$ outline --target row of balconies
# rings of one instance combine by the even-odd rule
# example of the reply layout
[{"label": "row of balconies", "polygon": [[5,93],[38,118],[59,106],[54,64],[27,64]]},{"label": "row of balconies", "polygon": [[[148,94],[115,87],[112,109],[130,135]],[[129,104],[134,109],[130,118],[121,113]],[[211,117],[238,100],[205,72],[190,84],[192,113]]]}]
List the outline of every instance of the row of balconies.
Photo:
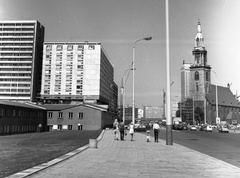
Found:
[{"label": "row of balconies", "polygon": [[16,73],[23,74],[31,74],[31,71],[2,71],[1,69],[1,74],[18,74]]},{"label": "row of balconies", "polygon": [[28,56],[12,56],[8,55],[10,56],[2,56],[0,57],[1,59],[4,58],[10,58],[8,57],[15,58],[32,58],[32,55]]},{"label": "row of balconies", "polygon": [[16,75],[14,76],[0,76],[0,79],[19,79],[17,78],[21,77],[21,79],[31,79],[31,75],[27,76]]},{"label": "row of balconies", "polygon": [[21,38],[21,37],[25,38],[25,37],[29,38],[33,38],[34,37],[33,33],[19,33],[19,35],[13,34],[9,35],[11,34],[6,35],[5,33],[1,34],[3,33],[0,33],[0,37],[3,38]]},{"label": "row of balconies", "polygon": [[25,61],[19,60],[11,61],[13,60],[0,60],[0,65],[1,63],[6,64],[16,64],[14,63],[19,64],[19,63],[22,64],[32,64],[32,60]]},{"label": "row of balconies", "polygon": [[28,43],[30,47],[30,44],[32,47],[33,43],[32,45],[33,42],[29,41],[3,41],[5,42],[0,41],[0,46],[7,46],[7,45],[11,46],[15,46],[19,44],[21,47],[21,43],[22,44]]},{"label": "row of balconies", "polygon": [[20,24],[22,23],[16,23],[12,22],[14,23],[0,23],[0,28],[34,28],[35,27],[35,23],[27,23],[29,24],[24,23]]},{"label": "row of balconies", "polygon": [[29,43],[33,43],[33,39],[31,39],[25,40],[28,38],[24,38],[20,40],[19,38],[19,40],[13,39],[10,40],[2,39],[1,40],[2,43],[7,43],[10,42],[8,43],[19,42],[24,43],[25,42]]}]

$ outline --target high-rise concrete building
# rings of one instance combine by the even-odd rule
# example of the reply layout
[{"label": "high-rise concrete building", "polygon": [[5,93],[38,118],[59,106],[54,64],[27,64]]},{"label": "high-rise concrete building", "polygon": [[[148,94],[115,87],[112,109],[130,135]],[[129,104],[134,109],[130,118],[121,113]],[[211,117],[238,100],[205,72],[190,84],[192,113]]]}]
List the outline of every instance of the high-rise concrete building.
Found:
[{"label": "high-rise concrete building", "polygon": [[30,101],[35,102],[38,94],[40,94],[41,79],[42,57],[42,53],[44,37],[44,27],[37,21],[0,21],[0,100],[7,100]]},{"label": "high-rise concrete building", "polygon": [[183,65],[181,69],[181,101],[185,101],[186,99],[191,98],[190,87],[190,68],[192,64],[188,63],[185,63],[185,61],[183,61]]},{"label": "high-rise concrete building", "polygon": [[118,88],[114,81],[114,68],[100,42],[79,42],[75,43],[67,42],[60,43],[60,42],[44,43],[42,76],[41,99],[43,103],[59,104],[64,103],[69,104],[90,103],[104,105],[109,105],[109,109],[113,111],[117,109]]}]

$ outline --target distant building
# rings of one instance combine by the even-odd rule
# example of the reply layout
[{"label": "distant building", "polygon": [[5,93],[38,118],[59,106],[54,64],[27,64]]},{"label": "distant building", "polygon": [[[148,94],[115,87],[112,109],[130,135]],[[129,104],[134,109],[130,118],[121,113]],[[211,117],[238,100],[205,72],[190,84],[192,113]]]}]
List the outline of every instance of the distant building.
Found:
[{"label": "distant building", "polygon": [[170,116],[175,117],[176,117],[176,114],[179,109],[179,104],[178,103],[180,102],[176,101],[171,101],[171,109],[172,115]]},{"label": "distant building", "polygon": [[181,99],[182,101],[188,98],[191,98],[190,93],[190,66],[193,65],[189,63],[185,63],[185,61],[183,61],[183,67],[181,69],[181,97],[182,97]]},{"label": "distant building", "polygon": [[163,118],[163,107],[159,106],[144,106],[144,116],[145,120],[147,118]]},{"label": "distant building", "polygon": [[138,118],[143,118],[144,114],[144,110],[142,109],[138,109]]},{"label": "distant building", "polygon": [[41,81],[42,57],[43,44],[44,38],[44,27],[37,21],[30,21],[0,21],[0,100],[7,100],[28,101],[35,102],[37,97],[40,93]]},{"label": "distant building", "polygon": [[44,43],[43,58],[42,78],[41,97],[41,101],[46,104],[80,104],[87,103],[101,105],[108,105],[110,111],[117,111],[118,95],[118,87],[114,81],[114,69],[110,61],[100,42],[80,42],[76,43],[66,42],[61,43],[59,42],[48,43]]}]

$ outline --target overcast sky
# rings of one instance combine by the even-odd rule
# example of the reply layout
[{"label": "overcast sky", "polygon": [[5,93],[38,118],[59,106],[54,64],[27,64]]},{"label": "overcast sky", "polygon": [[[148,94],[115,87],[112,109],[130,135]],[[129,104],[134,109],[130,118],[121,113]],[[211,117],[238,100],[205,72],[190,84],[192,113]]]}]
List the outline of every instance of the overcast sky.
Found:
[{"label": "overcast sky", "polygon": [[[0,0],[0,20],[38,20],[45,28],[45,42],[53,42],[57,41],[68,42],[77,42],[88,41],[101,42],[111,61],[114,66],[114,80],[118,85],[120,90],[121,79],[124,73],[129,67],[132,61],[133,54],[132,49],[133,43],[138,39],[149,36],[153,37],[152,41],[141,41],[136,44],[135,73],[135,105],[141,109],[143,105],[162,106],[162,94],[163,88],[166,92],[166,59],[165,28],[165,0]],[[171,80],[174,82],[171,88],[172,100],[180,100],[180,69],[184,60],[189,63],[193,61],[192,51],[194,47],[194,39],[197,32],[197,27],[198,19],[200,19],[203,34],[205,41],[205,46],[208,53],[208,63],[217,74],[217,78],[212,74],[212,83],[223,86],[227,86],[227,83],[232,83],[231,90],[235,94],[237,90],[240,95],[240,59],[239,55],[240,45],[240,0],[169,0],[170,40]],[[132,105],[132,77],[131,72],[126,85],[126,103]]]}]

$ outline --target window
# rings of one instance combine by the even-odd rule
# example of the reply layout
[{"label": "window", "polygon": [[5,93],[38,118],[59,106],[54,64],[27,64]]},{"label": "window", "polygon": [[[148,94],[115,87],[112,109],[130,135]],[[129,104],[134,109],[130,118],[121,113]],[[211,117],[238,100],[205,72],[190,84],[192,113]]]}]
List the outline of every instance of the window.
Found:
[{"label": "window", "polygon": [[79,113],[78,116],[79,119],[83,119],[83,113]]},{"label": "window", "polygon": [[0,108],[0,116],[4,116],[5,110],[4,108]]},{"label": "window", "polygon": [[197,70],[195,73],[195,80],[199,80],[199,72]]},{"label": "window", "polygon": [[73,50],[73,45],[68,45],[67,48],[67,50]]},{"label": "window", "polygon": [[199,91],[199,87],[197,82],[196,85],[196,91]]},{"label": "window", "polygon": [[69,112],[69,117],[70,119],[73,118],[73,113],[71,112]]},{"label": "window", "polygon": [[62,125],[58,125],[58,130],[62,130]]},{"label": "window", "polygon": [[48,118],[52,118],[52,112],[49,112],[48,114]]},{"label": "window", "polygon": [[62,50],[62,45],[57,45],[57,50]]},{"label": "window", "polygon": [[84,48],[84,46],[82,45],[78,45],[78,50],[80,50]]},{"label": "window", "polygon": [[206,72],[206,81],[209,81],[209,74],[210,73]]},{"label": "window", "polygon": [[59,118],[62,118],[63,117],[63,113],[61,112],[59,112]]},{"label": "window", "polygon": [[49,50],[53,49],[52,48],[52,45],[46,45],[46,49]]},{"label": "window", "polygon": [[68,130],[72,130],[72,125],[68,125]]},{"label": "window", "polygon": [[93,45],[89,45],[88,49],[90,50],[94,50],[95,48],[95,46]]}]

